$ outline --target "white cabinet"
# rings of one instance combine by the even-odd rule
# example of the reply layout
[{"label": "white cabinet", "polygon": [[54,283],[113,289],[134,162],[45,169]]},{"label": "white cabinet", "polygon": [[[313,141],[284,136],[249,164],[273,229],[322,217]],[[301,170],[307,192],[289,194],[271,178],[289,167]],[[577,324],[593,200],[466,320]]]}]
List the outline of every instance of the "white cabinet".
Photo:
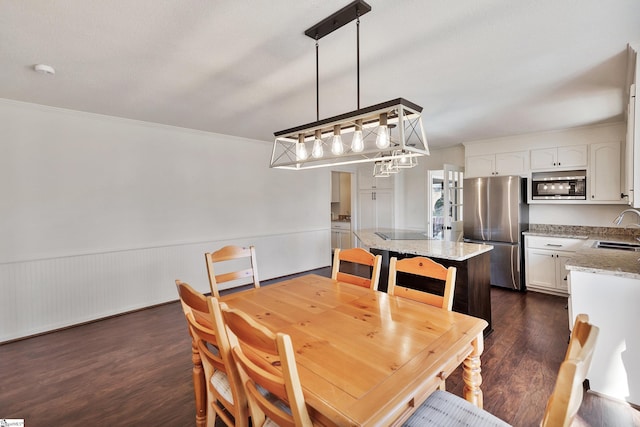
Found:
[{"label": "white cabinet", "polygon": [[338,172],[331,172],[331,203],[338,203],[341,201],[340,198],[340,173]]},{"label": "white cabinet", "polygon": [[512,152],[483,155],[469,156],[465,158],[465,176],[469,178],[476,177],[480,177],[496,175],[525,175],[528,171],[527,165],[528,163],[528,153],[525,151]]},{"label": "white cabinet", "polygon": [[586,240],[570,238],[562,238],[542,236],[527,236],[525,238],[526,249],[525,254],[526,287],[530,290],[553,294],[566,296],[568,292],[566,262]]},{"label": "white cabinet", "polygon": [[[627,128],[625,150],[625,173],[624,192],[627,196],[628,204],[636,208],[640,208],[640,115],[640,111],[636,112],[635,104],[636,96],[636,85],[632,84],[630,90],[628,107],[627,112]],[[638,188],[638,197],[635,197],[635,188]]]},{"label": "white cabinet", "polygon": [[367,163],[358,167],[358,185],[359,189],[358,194],[357,227],[360,229],[374,229],[393,228],[393,215],[394,211],[393,200],[393,191],[394,177],[378,178],[373,177],[373,163]]},{"label": "white cabinet", "polygon": [[358,187],[360,190],[367,189],[392,189],[394,182],[394,175],[386,177],[377,178],[373,176],[373,162],[363,164],[358,167]]},{"label": "white cabinet", "polygon": [[530,170],[545,170],[557,168],[578,168],[587,166],[588,153],[587,144],[583,145],[577,145],[537,149],[530,150]]},{"label": "white cabinet", "polygon": [[381,190],[360,190],[359,193],[358,225],[359,229],[372,229],[393,228],[393,190],[383,189]]},{"label": "white cabinet", "polygon": [[594,143],[590,147],[591,152],[589,170],[589,200],[593,202],[624,203],[628,202],[622,198],[621,150],[619,142]]},{"label": "white cabinet", "polygon": [[353,247],[352,239],[351,224],[348,222],[344,222],[331,222],[331,247],[333,248],[348,249]]}]

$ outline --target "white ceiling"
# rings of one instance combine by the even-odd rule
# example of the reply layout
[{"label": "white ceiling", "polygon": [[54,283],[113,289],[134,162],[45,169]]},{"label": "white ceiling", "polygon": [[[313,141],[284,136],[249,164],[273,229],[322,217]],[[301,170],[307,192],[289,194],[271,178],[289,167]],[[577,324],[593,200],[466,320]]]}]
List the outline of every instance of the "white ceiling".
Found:
[{"label": "white ceiling", "polygon": [[[348,4],[351,0],[110,0],[0,0],[0,98],[23,101],[271,141],[274,132],[316,120],[315,41],[303,34],[306,29]],[[465,141],[623,120],[627,70],[626,43],[640,41],[640,0],[407,0],[399,1],[367,0],[373,10],[360,19],[361,107],[401,97],[422,106],[426,134],[432,148],[459,144]],[[355,21],[320,40],[320,119],[357,109],[356,79],[356,28]],[[50,64],[57,70],[54,77],[33,72],[36,63]]]}]

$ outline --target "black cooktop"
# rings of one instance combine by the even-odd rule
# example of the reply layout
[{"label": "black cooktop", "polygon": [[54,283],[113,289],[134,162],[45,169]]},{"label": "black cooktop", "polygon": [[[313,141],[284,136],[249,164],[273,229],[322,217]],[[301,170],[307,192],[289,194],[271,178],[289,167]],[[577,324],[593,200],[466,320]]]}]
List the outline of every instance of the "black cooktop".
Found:
[{"label": "black cooktop", "polygon": [[426,232],[410,231],[387,231],[383,232],[375,232],[375,234],[385,240],[429,240],[431,239]]}]

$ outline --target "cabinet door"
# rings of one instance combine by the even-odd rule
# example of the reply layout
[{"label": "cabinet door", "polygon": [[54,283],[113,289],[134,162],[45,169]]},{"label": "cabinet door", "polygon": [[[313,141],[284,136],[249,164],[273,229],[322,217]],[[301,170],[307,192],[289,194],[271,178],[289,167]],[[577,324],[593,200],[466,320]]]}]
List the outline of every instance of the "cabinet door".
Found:
[{"label": "cabinet door", "polygon": [[340,248],[340,232],[335,230],[331,230],[331,246],[333,249],[338,248]]},{"label": "cabinet door", "polygon": [[373,174],[374,163],[372,162],[370,163],[365,163],[359,166],[357,174],[358,178],[358,188],[362,190],[365,189],[392,189],[394,181],[394,175],[388,176],[390,177],[378,178],[374,177]]},{"label": "cabinet door", "polygon": [[572,253],[568,253],[564,254],[559,252],[556,259],[557,273],[557,279],[556,281],[557,289],[568,292],[568,280],[569,270],[566,269],[566,263],[569,258],[574,254]]},{"label": "cabinet door", "polygon": [[590,182],[590,200],[595,201],[607,201],[621,203],[626,202],[621,199],[621,173],[620,169],[621,165],[620,146],[619,142],[611,143],[597,143],[591,145]]},{"label": "cabinet door", "polygon": [[469,178],[476,177],[482,177],[494,175],[495,169],[495,155],[482,155],[480,156],[470,156],[466,157],[465,162],[465,176]]},{"label": "cabinet door", "polygon": [[555,253],[556,252],[538,249],[526,249],[527,258],[526,273],[528,278],[527,282],[527,286],[531,285],[531,286],[555,289],[556,287],[556,280],[557,274]]},{"label": "cabinet door", "polygon": [[373,163],[366,163],[359,166],[357,170],[358,188],[362,190],[365,189],[370,189],[374,188]]},{"label": "cabinet door", "polygon": [[531,170],[549,169],[556,167],[557,163],[557,148],[547,148],[545,149],[532,149],[530,152],[530,166]]},{"label": "cabinet door", "polygon": [[376,191],[374,196],[376,225],[377,228],[393,228],[393,193],[389,190],[384,190],[380,191]]},{"label": "cabinet door", "polygon": [[577,145],[575,146],[566,146],[557,148],[557,166],[562,168],[567,167],[587,167],[587,145]]},{"label": "cabinet door", "polygon": [[337,203],[341,201],[340,198],[340,173],[338,172],[331,172],[331,202],[333,203]]},{"label": "cabinet door", "polygon": [[366,229],[375,228],[375,211],[374,190],[359,190],[358,205],[358,223],[357,227],[360,229]]},{"label": "cabinet door", "polygon": [[523,175],[527,173],[528,157],[526,151],[519,152],[501,153],[495,155],[495,175]]},{"label": "cabinet door", "polygon": [[351,237],[351,231],[340,231],[339,235],[340,237],[340,248],[343,249],[347,249],[352,248]]}]

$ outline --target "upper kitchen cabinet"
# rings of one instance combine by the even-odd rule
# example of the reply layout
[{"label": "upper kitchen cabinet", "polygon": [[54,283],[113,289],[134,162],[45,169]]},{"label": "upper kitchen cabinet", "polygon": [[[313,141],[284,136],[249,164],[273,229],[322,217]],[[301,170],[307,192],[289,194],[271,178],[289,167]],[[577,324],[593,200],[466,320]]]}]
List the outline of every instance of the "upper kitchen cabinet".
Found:
[{"label": "upper kitchen cabinet", "polygon": [[627,50],[628,56],[627,62],[629,67],[629,97],[627,107],[627,121],[625,153],[626,165],[624,192],[627,196],[628,204],[635,208],[640,208],[640,109],[636,105],[638,86],[640,83],[640,67],[638,66],[637,53],[640,43],[636,45],[629,45]]},{"label": "upper kitchen cabinet", "polygon": [[512,152],[482,155],[469,156],[465,158],[465,174],[467,178],[493,176],[500,175],[504,176],[509,175],[526,175],[528,172],[527,164],[528,164],[528,151],[519,151],[517,152]]},{"label": "upper kitchen cabinet", "polygon": [[588,191],[590,202],[620,203],[628,203],[622,196],[621,150],[619,142],[607,142],[603,143],[590,144],[589,184]]},{"label": "upper kitchen cabinet", "polygon": [[578,168],[587,166],[588,153],[587,144],[582,145],[576,145],[557,147],[536,149],[532,149],[530,153],[531,170],[547,170],[557,168]]},{"label": "upper kitchen cabinet", "polygon": [[360,190],[375,189],[393,189],[394,175],[387,177],[376,178],[373,175],[374,162],[367,163],[361,164],[358,168],[357,177],[358,175],[358,187]]}]

